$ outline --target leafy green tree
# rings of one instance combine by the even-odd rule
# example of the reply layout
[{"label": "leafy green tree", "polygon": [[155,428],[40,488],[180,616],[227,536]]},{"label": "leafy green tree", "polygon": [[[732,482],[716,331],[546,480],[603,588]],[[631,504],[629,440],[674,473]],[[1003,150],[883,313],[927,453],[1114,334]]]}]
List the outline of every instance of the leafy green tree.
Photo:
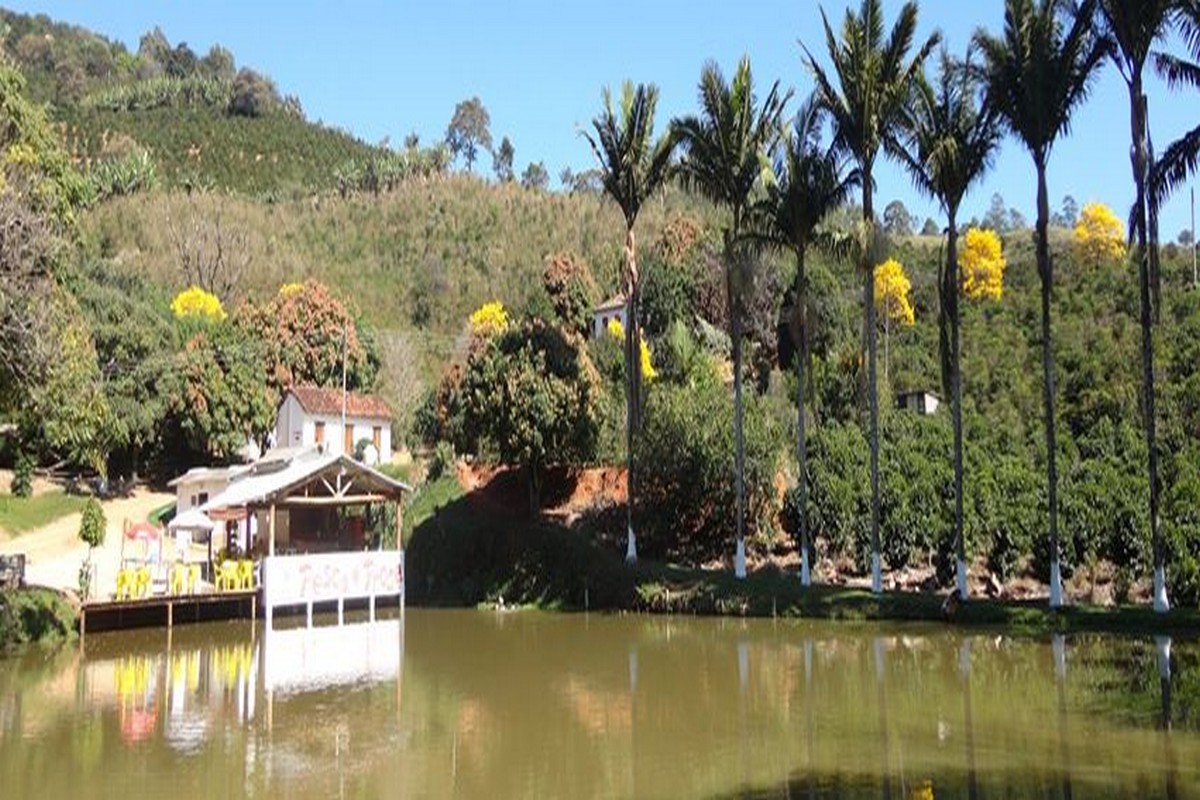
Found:
[{"label": "leafy green tree", "polygon": [[199,328],[176,355],[165,381],[168,414],[164,438],[178,449],[181,445],[184,451],[167,453],[182,461],[198,457],[224,464],[236,460],[249,442],[263,443],[275,424],[275,399],[262,366],[265,356],[257,339],[235,324],[194,322]]},{"label": "leafy green tree", "polygon": [[[696,382],[662,386],[648,397],[644,427],[635,444],[642,477],[642,489],[638,496],[639,538],[644,552],[656,558],[678,558],[693,563],[703,563],[728,552],[728,508],[737,501],[728,477],[728,454],[733,445],[730,427],[713,422],[732,413],[730,394],[711,370],[697,365]],[[773,481],[777,464],[775,443],[780,434],[764,406],[764,400],[751,395],[745,413],[745,500],[750,517],[764,526],[776,515]]]},{"label": "leafy green tree", "polygon": [[915,222],[907,207],[899,200],[893,200],[885,207],[883,215],[883,227],[886,234],[892,238],[912,236]]},{"label": "leafy green tree", "polygon": [[80,526],[78,533],[79,539],[89,547],[89,561],[93,549],[103,545],[106,534],[106,521],[102,506],[95,497],[91,497],[85,504],[82,514]]},{"label": "leafy green tree", "polygon": [[511,183],[514,179],[513,161],[515,154],[515,149],[508,137],[504,135],[493,157],[493,169],[498,181],[502,183]]},{"label": "leafy green tree", "polygon": [[234,57],[228,49],[219,44],[214,43],[204,57],[200,59],[198,67],[200,72],[209,77],[232,82],[236,74]]},{"label": "leafy green tree", "polygon": [[473,171],[473,166],[480,148],[489,152],[492,147],[492,139],[490,129],[490,115],[480,99],[476,96],[458,103],[447,129],[445,141],[454,157],[461,157],[465,160],[468,171]]},{"label": "leafy green tree", "polygon": [[795,255],[797,267],[789,327],[798,352],[796,358],[797,390],[797,451],[799,471],[798,484],[800,495],[797,509],[802,558],[801,573],[802,585],[810,585],[811,544],[807,513],[807,488],[808,482],[805,393],[807,380],[810,398],[814,396],[811,384],[813,374],[810,347],[810,301],[806,257],[810,245],[822,245],[827,251],[834,248],[834,237],[818,229],[827,215],[847,202],[858,181],[858,172],[844,169],[843,160],[833,145],[826,146],[821,143],[821,129],[826,115],[811,98],[798,110],[791,132],[783,137],[774,160],[774,179],[768,186],[764,198],[754,206],[755,224],[769,241]]},{"label": "leafy green tree", "polygon": [[679,170],[686,183],[731,213],[723,232],[723,260],[732,349],[734,392],[734,433],[737,534],[735,575],[745,578],[745,458],[742,387],[743,327],[754,279],[755,255],[747,239],[745,226],[753,192],[760,181],[767,155],[779,135],[779,122],[789,95],[781,93],[777,80],[760,103],[755,93],[749,57],[743,57],[728,84],[715,62],[708,62],[702,70],[699,88],[701,115],[672,120],[672,133],[685,152]]},{"label": "leafy green tree", "polygon": [[564,334],[563,329],[535,320],[486,340],[470,357],[459,391],[464,423],[472,439],[490,441],[504,462],[519,465],[527,474],[531,514],[540,509],[540,489],[543,472],[548,466],[572,466],[587,462],[594,454],[599,432],[597,409],[599,394],[597,377],[579,337]]},{"label": "leafy green tree", "polygon": [[980,227],[1000,233],[1004,233],[1010,230],[1010,217],[1002,196],[998,193],[993,193],[988,210],[985,214]]},{"label": "leafy green tree", "polygon": [[597,299],[597,286],[586,261],[570,253],[554,253],[546,257],[542,279],[544,287],[559,323],[567,330],[581,337],[586,336],[591,324],[591,312]]},{"label": "leafy green tree", "polygon": [[339,297],[322,283],[311,279],[302,284],[287,284],[262,305],[248,302],[239,307],[235,320],[236,324],[257,341],[261,348],[267,384],[277,396],[293,384],[312,384],[320,386],[340,386],[344,361],[347,387],[353,390],[371,390],[379,369],[379,357],[366,331]]},{"label": "leafy green tree", "polygon": [[1032,157],[1037,175],[1036,259],[1041,285],[1042,310],[1041,321],[1050,559],[1050,602],[1053,607],[1061,606],[1062,598],[1057,521],[1058,515],[1054,373],[1051,322],[1053,267],[1048,240],[1049,211],[1046,168],[1054,142],[1067,129],[1072,112],[1084,101],[1106,51],[1105,43],[1092,31],[1096,2],[1086,0],[1076,8],[1067,0],[1006,0],[1004,31],[998,38],[981,31],[974,38],[983,53],[987,102],[1007,128],[1021,141]]},{"label": "leafy green tree", "polygon": [[627,562],[636,562],[637,552],[633,518],[635,480],[633,440],[641,422],[642,389],[640,311],[640,284],[634,228],[643,204],[661,188],[670,173],[673,145],[670,134],[656,138],[654,134],[654,119],[658,96],[657,86],[627,82],[623,84],[618,108],[614,109],[612,93],[606,86],[603,92],[604,109],[592,122],[595,135],[583,132],[599,165],[604,190],[620,209],[625,223],[624,268],[623,280],[626,306],[625,345],[627,419],[626,424],[627,481]]},{"label": "leafy green tree", "polygon": [[941,232],[936,222],[931,218],[926,217],[921,230],[921,236],[938,236]]},{"label": "leafy green tree", "polygon": [[985,175],[1000,137],[993,115],[981,106],[980,85],[969,55],[962,63],[954,60],[943,49],[938,76],[932,84],[922,76],[912,101],[909,145],[904,161],[920,191],[938,200],[947,216],[946,261],[939,265],[938,287],[939,307],[939,349],[943,390],[951,398],[955,503],[954,532],[957,560],[957,587],[960,599],[967,599],[965,536],[963,517],[963,459],[960,296],[964,287],[959,265],[957,217],[965,193]]},{"label": "leafy green tree", "polygon": [[523,188],[531,190],[544,191],[548,190],[550,177],[548,172],[542,161],[529,163],[521,176],[521,184]]},{"label": "leafy green tree", "polygon": [[235,116],[262,117],[274,111],[280,104],[279,95],[273,80],[251,69],[243,68],[234,76],[228,109],[229,113]]},{"label": "leafy green tree", "polygon": [[860,274],[863,284],[864,335],[867,353],[867,388],[871,458],[873,562],[871,583],[875,592],[882,591],[879,537],[879,456],[874,265],[885,260],[877,250],[873,197],[875,161],[881,150],[897,156],[904,151],[900,139],[913,87],[927,57],[941,38],[934,33],[909,56],[915,39],[918,11],[916,2],[910,0],[903,5],[889,36],[884,38],[883,14],[880,0],[863,0],[858,14],[847,8],[839,41],[822,10],[828,54],[837,84],[805,47],[807,65],[814,78],[820,105],[830,113],[836,141],[854,158],[861,175],[863,219]]}]

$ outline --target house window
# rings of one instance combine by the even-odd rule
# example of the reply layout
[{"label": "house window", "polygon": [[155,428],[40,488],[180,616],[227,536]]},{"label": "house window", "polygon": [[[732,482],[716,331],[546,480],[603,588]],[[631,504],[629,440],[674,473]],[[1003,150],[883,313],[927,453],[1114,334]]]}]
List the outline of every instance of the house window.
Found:
[{"label": "house window", "polygon": [[207,502],[209,498],[209,494],[206,492],[201,492],[198,496],[198,503],[201,505]]},{"label": "house window", "polygon": [[322,420],[315,422],[315,443],[319,445],[324,443],[325,437],[325,424]]},{"label": "house window", "polygon": [[372,430],[372,441],[377,453],[381,453],[382,430],[381,426],[374,426]]},{"label": "house window", "polygon": [[352,423],[347,423],[344,432],[344,453],[348,455],[353,455],[354,449],[353,435],[354,431]]}]

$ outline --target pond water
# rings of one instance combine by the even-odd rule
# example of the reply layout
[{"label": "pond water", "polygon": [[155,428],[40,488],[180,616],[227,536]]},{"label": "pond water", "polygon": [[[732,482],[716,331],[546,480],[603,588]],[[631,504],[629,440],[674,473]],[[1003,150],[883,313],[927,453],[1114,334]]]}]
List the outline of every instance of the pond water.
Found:
[{"label": "pond water", "polygon": [[1200,797],[1200,645],[1196,641],[1089,636],[1025,638],[940,627],[409,609],[405,617],[266,633],[261,624],[229,623],[92,635],[82,645],[0,661],[0,798],[316,797],[505,798]]}]

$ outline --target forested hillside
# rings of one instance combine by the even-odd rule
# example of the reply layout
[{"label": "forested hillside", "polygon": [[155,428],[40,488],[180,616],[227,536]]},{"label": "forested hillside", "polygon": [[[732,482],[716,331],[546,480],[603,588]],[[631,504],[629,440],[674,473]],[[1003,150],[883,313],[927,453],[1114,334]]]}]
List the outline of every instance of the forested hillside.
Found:
[{"label": "forested hillside", "polygon": [[[0,420],[14,425],[2,460],[169,475],[197,462],[234,460],[246,439],[264,439],[280,390],[293,380],[338,384],[343,347],[349,351],[350,386],[382,391],[394,404],[399,441],[444,446],[529,467],[621,462],[625,455],[625,377],[619,331],[584,340],[588,308],[620,291],[627,255],[626,222],[595,175],[572,181],[573,191],[549,192],[544,174],[519,182],[498,168],[495,181],[452,171],[448,145],[375,147],[304,119],[300,103],[217,47],[202,57],[149,32],[136,53],[84,30],[3,11],[0,109],[15,123],[0,131],[7,187],[0,211],[25,237],[5,244],[3,299],[24,298],[7,310]],[[644,472],[635,502],[647,554],[700,562],[728,555],[731,539],[732,331],[723,246],[731,212],[670,181],[636,218],[641,300],[638,318],[646,346],[645,421],[633,447]],[[1052,303],[1064,571],[1116,577],[1116,596],[1145,579],[1150,561],[1145,439],[1141,436],[1138,281],[1123,230],[1108,233],[1100,250],[1072,211],[1056,215],[1049,245],[1055,268]],[[996,575],[1046,574],[1040,284],[1031,227],[1011,217],[1001,233],[1005,267],[989,292],[962,298],[962,363],[967,551]],[[939,353],[939,265],[946,259],[942,235],[913,235],[888,206],[878,250],[899,262],[878,303],[882,553],[890,567],[936,563],[945,580],[954,550],[952,436]],[[812,353],[806,508],[823,557],[868,567],[871,551],[861,265],[844,245],[807,254],[808,330]],[[750,549],[759,555],[791,549],[797,508],[795,344],[791,332],[796,260],[784,247],[761,247],[737,279],[739,320],[746,334],[746,443]],[[1174,596],[1195,601],[1200,584],[1200,294],[1192,284],[1190,250],[1164,247],[1155,359],[1164,519]],[[940,393],[944,410],[923,417],[895,409],[896,394],[909,389]],[[857,231],[861,207],[848,198],[822,224],[843,239]],[[487,324],[468,322],[474,311],[498,300]]]}]

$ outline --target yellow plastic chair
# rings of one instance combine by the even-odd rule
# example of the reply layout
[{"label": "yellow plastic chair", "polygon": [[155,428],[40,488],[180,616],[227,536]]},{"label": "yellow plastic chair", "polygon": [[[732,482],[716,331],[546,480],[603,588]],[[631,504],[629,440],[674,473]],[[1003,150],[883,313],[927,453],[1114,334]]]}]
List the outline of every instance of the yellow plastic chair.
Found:
[{"label": "yellow plastic chair", "polygon": [[238,588],[246,590],[250,590],[254,588],[254,563],[250,560],[238,561],[237,570],[238,568],[237,578]]},{"label": "yellow plastic chair", "polygon": [[135,597],[140,598],[146,597],[149,591],[151,580],[150,568],[143,566],[137,569],[135,578],[134,593]]},{"label": "yellow plastic chair", "polygon": [[117,600],[128,600],[132,594],[134,578],[132,570],[122,568],[117,571],[115,598]]},{"label": "yellow plastic chair", "polygon": [[217,566],[214,572],[214,587],[217,592],[233,590],[237,589],[238,573],[236,562],[226,561]]},{"label": "yellow plastic chair", "polygon": [[187,567],[181,563],[172,564],[169,581],[169,594],[174,595],[178,595],[183,593],[187,574]]},{"label": "yellow plastic chair", "polygon": [[200,575],[200,564],[192,563],[194,564],[187,565],[186,590],[188,594],[194,594]]}]

